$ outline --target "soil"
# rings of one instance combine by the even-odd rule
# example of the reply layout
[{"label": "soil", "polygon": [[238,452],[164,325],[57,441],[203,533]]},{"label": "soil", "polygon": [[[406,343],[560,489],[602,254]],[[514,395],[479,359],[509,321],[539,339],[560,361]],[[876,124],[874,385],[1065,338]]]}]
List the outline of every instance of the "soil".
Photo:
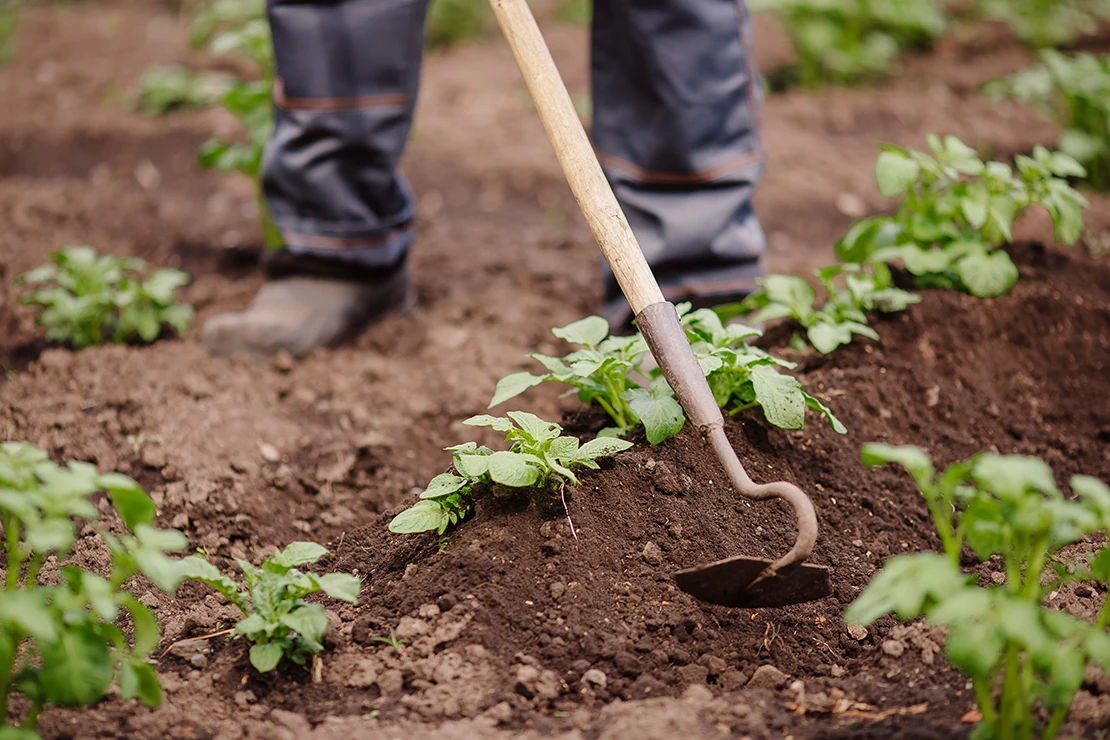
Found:
[{"label": "soil", "polygon": [[[377,738],[964,737],[973,701],[963,679],[945,666],[937,633],[883,619],[864,635],[848,633],[840,614],[889,555],[937,547],[924,508],[907,477],[894,470],[866,471],[857,458],[863,441],[918,444],[944,464],[983,449],[1042,456],[1064,484],[1076,472],[1110,480],[1110,265],[1085,247],[1059,251],[1043,216],[1024,219],[1013,254],[1022,278],[1012,295],[988,302],[936,291],[904,314],[876,318],[882,342],[859,341],[829,357],[798,357],[802,382],[837,412],[850,432],[839,436],[812,415],[801,433],[771,429],[756,413],[730,420],[729,434],[756,480],[791,479],[814,497],[823,530],[813,561],[833,567],[834,594],[821,602],[783,609],[745,610],[701,605],[673,587],[674,569],[738,553],[771,557],[789,548],[794,526],[785,506],[740,503],[692,431],[653,449],[642,443],[566,491],[573,536],[561,501],[482,499],[475,517],[449,538],[389,536],[383,526],[448,460],[442,448],[473,436],[459,421],[483,410],[497,377],[528,366],[527,352],[559,352],[548,330],[597,309],[596,249],[578,216],[505,46],[495,39],[431,54],[406,171],[421,197],[418,247],[413,256],[420,306],[372,328],[350,346],[267,363],[207,357],[196,338],[204,318],[245,305],[256,288],[259,242],[250,183],[196,169],[195,149],[207,136],[236,130],[219,111],[146,119],[125,106],[138,75],[152,62],[209,63],[185,54],[183,19],[155,0],[26,8],[15,62],[0,70],[0,359],[0,424],[3,437],[38,443],[58,460],[81,459],[132,475],[152,491],[164,526],[177,527],[224,568],[237,556],[257,561],[297,538],[324,542],[335,554],[320,566],[365,577],[360,606],[328,605],[329,649],[316,667],[259,676],[250,669],[242,642],[211,638],[203,655],[178,646],[158,662],[166,700],[156,711],[110,698],[90,711],[49,710],[39,724],[44,738]],[[952,133],[1000,158],[1053,142],[1056,130],[1033,110],[979,99],[978,84],[1022,67],[1029,59],[1012,41],[989,31],[913,59],[884,87],[772,96],[763,108],[769,171],[756,203],[769,236],[771,269],[804,273],[831,260],[831,244],[855,217],[884,208],[870,174],[877,140],[920,146],[926,132]],[[10,283],[60,245],[77,242],[182,268],[195,276],[183,296],[198,308],[198,321],[182,340],[74,352],[45,344]],[[166,643],[215,632],[237,615],[199,585],[167,598],[140,582],[135,590],[160,616]],[[1110,725],[1110,679],[1093,673],[1077,699],[1067,731],[1086,738]],[[542,387],[525,396],[525,407],[588,437],[604,420]],[[586,93],[586,37],[582,29],[544,24],[574,93]],[[1104,594],[1079,587],[1056,595],[1056,603],[1081,616],[1098,610]],[[1106,198],[1093,196],[1086,244],[1105,244],[1110,213]],[[757,53],[764,67],[783,54],[774,24],[759,19]],[[83,541],[77,556],[95,566],[102,555]],[[394,630],[397,648],[379,641]]]}]

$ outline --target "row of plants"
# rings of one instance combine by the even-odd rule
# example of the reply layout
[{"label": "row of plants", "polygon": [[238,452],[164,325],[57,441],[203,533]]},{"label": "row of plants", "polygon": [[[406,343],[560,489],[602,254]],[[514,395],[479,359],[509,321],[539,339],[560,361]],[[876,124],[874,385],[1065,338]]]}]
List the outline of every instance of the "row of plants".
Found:
[{"label": "row of plants", "polygon": [[[31,740],[41,711],[47,706],[88,707],[105,697],[114,684],[123,700],[136,698],[152,708],[160,703],[162,694],[152,655],[162,640],[154,613],[131,592],[136,577],[143,576],[159,590],[171,594],[189,579],[211,586],[244,614],[233,633],[251,643],[250,661],[258,671],[272,671],[284,659],[302,665],[322,650],[327,621],[322,604],[305,602],[304,598],[319,591],[333,598],[357,604],[361,582],[346,573],[312,574],[297,569],[319,560],[329,552],[317,543],[295,542],[257,566],[236,558],[247,587],[239,586],[201,556],[171,557],[187,547],[186,537],[176,530],[155,528],[156,506],[136,481],[117,473],[102,474],[91,464],[71,460],[64,468],[51,461],[46,452],[25,442],[0,443],[0,522],[4,535],[4,579],[0,607],[0,739]],[[80,532],[83,548],[105,549],[111,556],[107,576],[82,566],[73,550]],[[114,517],[106,522],[92,496],[105,491]],[[18,722],[10,718],[12,696],[24,696],[26,709]]]},{"label": "row of plants", "polygon": [[793,64],[771,72],[772,87],[795,83],[811,89],[825,85],[848,85],[885,78],[902,55],[931,48],[953,24],[988,20],[1005,23],[1019,39],[1036,49],[1066,46],[1098,30],[1100,22],[1110,19],[1110,4],[1103,0],[978,0],[970,3],[952,4],[937,0],[748,0],[752,12],[776,12],[792,44],[796,59]]}]

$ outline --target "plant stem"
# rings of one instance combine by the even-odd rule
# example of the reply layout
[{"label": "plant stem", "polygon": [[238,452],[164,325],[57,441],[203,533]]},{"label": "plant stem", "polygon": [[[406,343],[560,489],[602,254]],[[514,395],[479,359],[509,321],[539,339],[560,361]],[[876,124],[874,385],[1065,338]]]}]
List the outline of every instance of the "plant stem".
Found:
[{"label": "plant stem", "polygon": [[1020,667],[1018,661],[1017,647],[1013,642],[1009,642],[1006,649],[1004,666],[1004,677],[1002,691],[1001,708],[996,736],[1000,740],[1013,740],[1015,709],[1015,704],[1019,702],[1019,688],[1018,684]]},{"label": "plant stem", "polygon": [[982,680],[973,678],[972,681],[973,688],[983,721],[989,725],[994,725],[996,721],[997,717],[993,702],[992,690],[990,684]]},{"label": "plant stem", "polygon": [[1042,736],[1042,740],[1054,740],[1062,726],[1068,711],[1068,707],[1058,707],[1053,712],[1049,725],[1046,727]]},{"label": "plant stem", "polygon": [[5,514],[2,519],[5,532],[7,552],[7,570],[6,589],[10,591],[18,588],[20,571],[22,566],[19,538],[21,524],[18,518],[13,514]]},{"label": "plant stem", "polygon": [[38,575],[44,560],[44,554],[36,551],[32,556],[25,580],[25,585],[29,588],[34,587],[37,583]]},{"label": "plant stem", "polygon": [[1101,631],[1106,629],[1107,625],[1110,624],[1110,593],[1109,591],[1097,618],[1095,625],[1097,629]]},{"label": "plant stem", "polygon": [[43,703],[41,700],[35,701],[25,718],[22,725],[23,729],[30,731],[34,731],[38,719],[43,709]]}]

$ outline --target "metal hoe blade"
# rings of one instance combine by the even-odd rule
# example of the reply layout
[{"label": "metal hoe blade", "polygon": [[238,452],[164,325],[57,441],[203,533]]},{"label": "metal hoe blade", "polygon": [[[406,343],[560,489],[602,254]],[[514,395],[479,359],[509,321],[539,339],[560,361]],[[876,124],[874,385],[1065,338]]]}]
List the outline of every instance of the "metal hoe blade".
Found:
[{"label": "metal hoe blade", "polygon": [[803,563],[815,546],[818,529],[816,514],[812,502],[798,487],[785,481],[757,484],[748,475],[725,434],[723,418],[671,303],[661,302],[649,306],[637,314],[636,321],[689,420],[699,428],[727,473],[734,489],[745,498],[756,502],[778,497],[791,504],[797,518],[798,535],[793,547],[786,555],[775,561],[741,556],[729,558],[676,573],[676,584],[684,591],[703,601],[737,607],[773,607],[813,601],[831,593],[830,568]]}]

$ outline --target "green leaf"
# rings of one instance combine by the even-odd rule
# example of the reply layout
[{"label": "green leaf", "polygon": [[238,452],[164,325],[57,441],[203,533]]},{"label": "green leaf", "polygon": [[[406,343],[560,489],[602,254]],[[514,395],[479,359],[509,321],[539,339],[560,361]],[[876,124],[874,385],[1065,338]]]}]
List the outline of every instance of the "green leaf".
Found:
[{"label": "green leaf", "polygon": [[108,491],[115,507],[121,518],[129,529],[133,531],[140,524],[149,525],[153,523],[157,513],[154,503],[137,482],[126,476],[116,473],[111,473],[98,476],[97,483],[98,487]]},{"label": "green leaf", "polygon": [[20,590],[4,593],[0,601],[0,624],[5,625],[5,631],[17,630],[30,635],[42,642],[52,642],[59,639],[54,617],[45,604],[46,593],[40,589],[30,591]]},{"label": "green leaf", "polygon": [[561,432],[560,425],[546,421],[531,413],[519,411],[511,411],[506,414],[533,440],[538,444],[557,438]]},{"label": "green leaf", "polygon": [[806,403],[800,384],[793,376],[781,374],[770,365],[757,365],[751,369],[751,379],[756,401],[759,403],[768,422],[783,429],[798,429],[803,428]]},{"label": "green leaf", "polygon": [[882,152],[877,159],[875,167],[875,174],[880,193],[885,197],[892,197],[903,194],[910,189],[920,175],[920,167],[916,161],[899,152],[887,150]]},{"label": "green leaf", "polygon": [[609,334],[609,323],[603,318],[599,316],[590,316],[561,328],[552,329],[552,333],[557,337],[571,343],[593,348],[597,347]]},{"label": "green leaf", "polygon": [[67,551],[72,544],[75,536],[74,524],[71,520],[62,518],[51,518],[39,521],[26,523],[26,543],[35,551],[43,553],[54,551]]},{"label": "green leaf", "polygon": [[803,389],[802,393],[807,407],[824,415],[830,427],[839,434],[847,434],[847,429],[843,424],[833,413],[830,408],[823,404],[821,401],[807,393]]},{"label": "green leaf", "polygon": [[283,550],[266,561],[280,567],[291,568],[316,562],[329,553],[326,548],[316,543],[300,541],[292,543]]},{"label": "green leaf", "polygon": [[1098,479],[1090,476],[1078,475],[1072,477],[1069,483],[1073,491],[1096,508],[1104,518],[1110,517],[1110,487]]},{"label": "green leaf", "polygon": [[870,467],[875,467],[886,464],[897,463],[909,472],[920,490],[932,487],[935,472],[933,464],[927,453],[920,448],[913,446],[893,446],[876,443],[869,443],[862,446],[861,451],[862,462]]},{"label": "green leaf", "polygon": [[1019,499],[1030,489],[1044,493],[1059,496],[1054,477],[1050,468],[1038,458],[1016,455],[999,455],[991,453],[983,453],[978,459],[972,471],[972,477],[979,486],[996,494],[1003,499],[1013,501]]},{"label": "green leaf", "polygon": [[586,443],[579,448],[574,456],[574,460],[594,460],[600,457],[612,456],[633,446],[631,442],[616,438],[597,438]]},{"label": "green leaf", "polygon": [[948,270],[951,259],[949,254],[944,250],[923,248],[917,245],[911,244],[899,248],[899,256],[907,271],[915,275],[921,275],[944,272]]},{"label": "green leaf", "polygon": [[474,454],[474,453],[467,454],[463,453],[454,455],[454,464],[459,473],[464,477],[468,479],[473,480],[480,478],[488,473],[489,467],[489,455]]},{"label": "green leaf", "polygon": [[38,734],[32,731],[10,725],[8,726],[0,727],[0,740],[43,740]]},{"label": "green leaf", "polygon": [[449,473],[444,473],[437,476],[431,480],[426,490],[420,494],[420,498],[425,499],[436,498],[449,495],[458,491],[469,483],[469,481]]},{"label": "green leaf", "polygon": [[829,354],[840,346],[850,344],[852,337],[852,332],[846,323],[837,323],[826,321],[820,321],[807,330],[807,338],[816,350],[823,354]]},{"label": "green leaf", "polygon": [[491,415],[477,415],[464,420],[463,424],[471,426],[484,427],[488,427],[499,432],[507,432],[513,429],[513,425],[509,419],[501,417],[495,417]]},{"label": "green leaf", "polygon": [[147,707],[156,708],[161,704],[162,692],[154,666],[136,659],[124,660],[120,665],[120,675],[119,679],[121,698],[127,700],[138,697]]},{"label": "green leaf", "polygon": [[846,623],[867,626],[883,616],[892,613],[900,619],[906,621],[919,617],[935,603],[964,588],[966,578],[945,556],[935,553],[920,553],[908,555],[900,555],[890,558],[879,573],[874,576],[862,594],[850,606],[843,616]]},{"label": "green leaf", "polygon": [[354,604],[358,604],[361,587],[361,581],[353,575],[342,573],[330,573],[316,577],[319,586],[329,597]]},{"label": "green leaf", "polygon": [[318,604],[305,604],[286,614],[282,615],[280,619],[281,623],[303,636],[316,642],[320,642],[327,627],[327,619],[323,607]]},{"label": "green leaf", "polygon": [[962,283],[972,295],[982,298],[997,297],[1008,293],[1015,285],[1019,276],[1018,270],[1006,252],[998,250],[989,253],[982,250],[977,250],[960,259],[956,264],[956,271]]},{"label": "green leaf", "polygon": [[991,621],[978,621],[976,622],[960,622],[952,625],[945,647],[946,656],[954,666],[976,679],[982,679],[990,675],[1001,659],[1006,639]]},{"label": "green leaf", "polygon": [[133,651],[140,656],[145,656],[157,648],[161,640],[161,633],[157,619],[151,610],[127,592],[120,594],[120,602],[127,609],[131,616],[133,627]]},{"label": "green leaf", "polygon": [[685,425],[685,418],[682,408],[672,395],[661,393],[657,394],[642,388],[633,388],[622,393],[621,397],[629,406],[643,424],[649,444],[655,445],[677,434]]},{"label": "green leaf", "polygon": [[[80,584],[91,607],[98,616],[108,622],[114,622],[118,615],[118,609],[116,601],[116,596],[110,583],[99,575],[86,571],[79,571]],[[125,592],[120,592],[121,599],[131,596]]]},{"label": "green leaf", "polygon": [[273,670],[280,662],[283,656],[283,651],[280,645],[275,643],[268,643],[252,646],[249,655],[250,661],[256,670],[263,673]]},{"label": "green leaf", "polygon": [[190,559],[188,558],[179,560],[170,558],[156,550],[148,548],[142,548],[134,553],[135,560],[141,572],[153,583],[164,592],[173,593],[186,576],[187,566],[181,565]]},{"label": "green leaf", "polygon": [[235,628],[236,633],[243,635],[249,639],[256,640],[272,631],[273,625],[259,613],[253,613],[236,623]]},{"label": "green leaf", "polygon": [[512,487],[530,487],[535,485],[541,480],[541,470],[529,462],[529,458],[537,459],[533,457],[509,451],[499,451],[488,457],[490,478],[495,482]]},{"label": "green leaf", "polygon": [[1081,650],[1074,647],[1058,649],[1054,652],[1047,689],[1043,696],[1046,706],[1052,709],[1069,707],[1084,678],[1086,666],[1086,654]]},{"label": "green leaf", "polygon": [[106,693],[114,678],[114,662],[108,646],[90,622],[67,625],[65,632],[60,632],[54,641],[39,641],[37,645],[41,658],[39,673],[40,684],[49,703],[67,707],[88,706],[100,700]]},{"label": "green leaf", "polygon": [[139,523],[134,528],[136,537],[144,547],[164,552],[172,552],[184,550],[188,547],[188,540],[181,532],[171,529],[167,530],[157,529],[145,524]]},{"label": "green leaf", "polygon": [[412,507],[398,514],[389,524],[389,531],[396,533],[417,533],[427,531],[439,530],[449,523],[448,513],[434,500],[420,500]]},{"label": "green leaf", "polygon": [[216,567],[198,555],[194,555],[176,561],[172,561],[175,574],[179,581],[184,579],[195,580],[211,587],[238,607],[243,602],[243,597],[239,590],[239,586],[233,581],[220,573]]}]

